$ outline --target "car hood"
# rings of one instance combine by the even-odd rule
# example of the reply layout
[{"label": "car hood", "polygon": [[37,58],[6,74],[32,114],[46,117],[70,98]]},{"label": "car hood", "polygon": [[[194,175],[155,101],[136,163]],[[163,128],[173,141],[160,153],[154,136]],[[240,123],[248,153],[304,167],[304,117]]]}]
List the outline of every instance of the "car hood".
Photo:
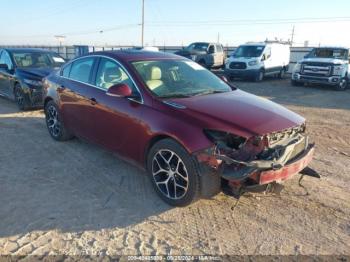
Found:
[{"label": "car hood", "polygon": [[193,50],[189,51],[185,49],[184,50],[180,50],[174,53],[177,55],[178,55],[182,56],[187,57],[191,55],[203,55],[208,54],[204,51],[199,51]]},{"label": "car hood", "polygon": [[47,76],[51,73],[58,69],[56,68],[17,68],[16,73],[22,75],[29,77],[38,78],[36,79],[41,79]]},{"label": "car hood", "polygon": [[348,61],[339,59],[331,58],[305,58],[300,62],[318,62],[323,63],[340,64],[346,64],[347,62]]},{"label": "car hood", "polygon": [[240,90],[235,90],[231,92],[183,98],[171,99],[171,102],[176,103],[176,107],[183,106],[182,112],[190,117],[190,121],[201,121],[202,128],[217,129],[234,133],[238,135],[246,136],[261,135],[283,130],[300,125],[305,122],[304,118],[282,106],[268,100],[245,92]]}]

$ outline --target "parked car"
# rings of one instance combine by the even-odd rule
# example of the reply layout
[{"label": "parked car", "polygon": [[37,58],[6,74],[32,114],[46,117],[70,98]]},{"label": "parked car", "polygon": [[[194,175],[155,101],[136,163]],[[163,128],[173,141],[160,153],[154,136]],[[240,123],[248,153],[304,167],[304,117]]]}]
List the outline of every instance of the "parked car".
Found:
[{"label": "parked car", "polygon": [[226,58],[226,54],[222,45],[218,43],[196,42],[191,44],[187,47],[182,50],[177,51],[175,54],[185,57],[194,61],[206,68],[223,67]]},{"label": "parked car", "polygon": [[264,42],[262,43],[249,43],[239,46],[229,58],[225,61],[225,75],[229,78],[251,78],[257,81],[262,81],[265,75],[274,75],[283,78],[288,69],[290,58],[290,48],[288,44]]},{"label": "parked car", "polygon": [[42,79],[54,70],[59,68],[66,61],[60,56],[54,52],[38,49],[16,49],[12,48],[10,49],[0,49],[0,95],[13,99],[17,102],[19,109],[25,110],[31,107],[43,106],[42,91]]},{"label": "parked car", "polygon": [[314,49],[300,61],[294,67],[291,81],[292,85],[297,86],[302,85],[305,83],[314,83],[334,86],[338,90],[345,90],[350,80],[349,55],[349,49],[342,47],[319,47]]},{"label": "parked car", "polygon": [[201,197],[211,197],[221,191],[221,181],[235,188],[244,188],[264,185],[289,178],[305,168],[312,159],[314,150],[305,131],[305,119],[283,107],[272,102],[237,89],[193,61],[172,54],[131,50],[129,51],[110,51],[93,53],[73,60],[63,66],[59,73],[49,75],[44,82],[44,105],[47,128],[52,138],[58,141],[65,141],[76,136],[100,145],[147,170],[156,191],[167,203],[177,206],[184,206]]}]

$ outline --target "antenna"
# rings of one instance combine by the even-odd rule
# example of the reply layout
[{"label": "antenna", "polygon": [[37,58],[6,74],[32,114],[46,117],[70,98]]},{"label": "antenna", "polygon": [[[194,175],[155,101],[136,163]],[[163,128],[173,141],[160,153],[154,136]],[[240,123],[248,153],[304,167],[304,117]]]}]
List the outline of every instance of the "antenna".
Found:
[{"label": "antenna", "polygon": [[142,0],[142,20],[141,27],[142,25],[141,40],[141,46],[144,47],[144,0]]}]

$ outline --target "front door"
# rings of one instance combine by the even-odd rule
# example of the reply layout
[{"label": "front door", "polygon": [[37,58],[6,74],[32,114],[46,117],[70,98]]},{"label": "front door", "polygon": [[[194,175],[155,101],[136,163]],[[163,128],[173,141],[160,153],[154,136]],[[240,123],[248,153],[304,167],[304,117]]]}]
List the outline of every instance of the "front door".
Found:
[{"label": "front door", "polygon": [[13,64],[9,55],[4,49],[0,55],[0,64],[6,64],[8,68],[8,70],[4,69],[0,69],[0,94],[4,95],[8,97],[13,97],[13,94],[11,86],[13,81]]},{"label": "front door", "polygon": [[[98,67],[94,84],[95,94],[94,98],[96,103],[92,114],[93,122],[91,129],[94,137],[94,141],[104,146],[110,150],[117,152],[126,157],[132,157],[133,152],[136,152],[138,147],[137,140],[143,129],[141,121],[140,122],[143,105],[141,102],[141,96],[130,77],[120,64],[113,60],[106,58],[101,58]],[[124,97],[116,97],[108,95],[107,90],[112,86],[121,83],[127,84],[133,91],[133,95],[137,97],[134,101]]]}]

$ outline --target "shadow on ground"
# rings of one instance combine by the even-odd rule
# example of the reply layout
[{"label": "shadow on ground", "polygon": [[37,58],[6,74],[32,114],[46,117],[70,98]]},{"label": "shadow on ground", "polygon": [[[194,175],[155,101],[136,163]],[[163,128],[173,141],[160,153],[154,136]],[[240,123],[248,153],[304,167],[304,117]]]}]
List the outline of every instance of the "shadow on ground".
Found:
[{"label": "shadow on ground", "polygon": [[0,156],[0,197],[1,201],[0,210],[0,238],[31,232],[37,230],[56,230],[66,232],[77,232],[88,230],[97,230],[109,228],[124,228],[134,224],[142,223],[146,219],[171,209],[155,193],[145,172],[121,160],[115,155],[96,146],[77,139],[67,142],[55,142],[49,137],[43,117],[7,118],[0,118],[1,124],[6,128],[0,128],[1,145]]}]

